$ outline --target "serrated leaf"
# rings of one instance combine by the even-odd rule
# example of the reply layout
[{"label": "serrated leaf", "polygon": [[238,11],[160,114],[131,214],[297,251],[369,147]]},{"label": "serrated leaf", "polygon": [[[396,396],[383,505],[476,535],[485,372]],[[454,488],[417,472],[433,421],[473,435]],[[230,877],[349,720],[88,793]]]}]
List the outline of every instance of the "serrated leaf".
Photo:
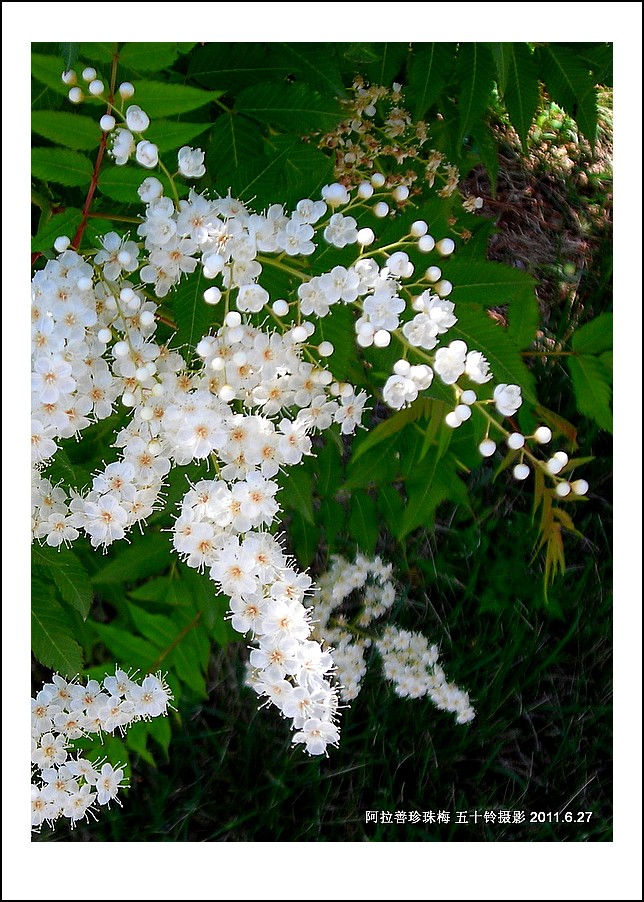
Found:
[{"label": "serrated leaf", "polygon": [[606,312],[601,314],[577,329],[573,334],[571,344],[574,351],[578,353],[591,354],[599,354],[611,350],[613,346],[613,313]]},{"label": "serrated leaf", "polygon": [[418,468],[404,483],[408,501],[396,532],[396,537],[400,542],[412,531],[422,525],[432,525],[437,505],[449,498],[467,505],[468,501],[466,488],[457,475],[457,462],[451,454],[441,454],[439,449],[431,447],[424,460],[422,468]]},{"label": "serrated leaf", "polygon": [[38,110],[31,113],[31,127],[33,131],[55,143],[74,150],[91,150],[99,145],[101,138],[101,132],[98,122],[86,116],[69,112],[60,111]]},{"label": "serrated leaf", "polygon": [[306,567],[310,566],[314,559],[316,554],[320,537],[319,530],[316,526],[310,524],[299,512],[294,512],[289,529],[289,536],[292,542],[293,547],[293,551],[301,567]]},{"label": "serrated leaf", "polygon": [[538,306],[535,293],[535,281],[530,275],[515,268],[491,261],[481,260],[466,261],[454,259],[442,264],[443,276],[451,281],[454,287],[449,298],[456,304],[455,315],[459,316],[460,304],[466,303],[484,307],[508,306],[507,318],[509,323],[507,334],[518,350],[531,346],[536,334],[538,321]]},{"label": "serrated leaf", "polygon": [[119,63],[124,66],[137,71],[159,71],[171,65],[180,53],[177,43],[171,42],[147,42],[143,43],[133,42],[125,44],[119,54]]},{"label": "serrated leaf", "polygon": [[309,523],[313,525],[315,521],[313,510],[313,489],[312,476],[302,467],[291,468],[282,480],[282,487],[278,497],[280,504],[292,511],[297,511]]},{"label": "serrated leaf", "polygon": [[155,645],[161,650],[165,649],[172,645],[177,638],[178,630],[171,619],[163,615],[153,614],[134,604],[128,603],[128,611],[136,627],[144,639]]},{"label": "serrated leaf", "polygon": [[48,87],[57,94],[67,96],[70,88],[62,82],[61,77],[64,68],[60,58],[56,55],[48,55],[36,53],[31,53],[31,76]]},{"label": "serrated leaf", "polygon": [[487,46],[489,48],[495,63],[497,84],[502,95],[505,91],[511,66],[511,58],[514,46],[512,42],[488,42]]},{"label": "serrated leaf", "polygon": [[140,721],[130,725],[125,738],[126,744],[131,751],[138,755],[152,767],[156,766],[154,759],[147,747],[147,742],[149,735],[150,722],[144,721]]},{"label": "serrated leaf", "polygon": [[160,746],[167,758],[170,743],[172,736],[172,732],[169,718],[166,716],[158,716],[149,721],[148,728],[149,736]]},{"label": "serrated leaf", "polygon": [[580,355],[567,358],[568,367],[571,375],[578,410],[587,417],[594,420],[602,429],[612,432],[613,428],[613,418],[610,405],[612,396],[612,379],[611,374],[597,357],[589,355]]},{"label": "serrated leaf", "polygon": [[431,409],[431,399],[423,398],[418,398],[413,404],[398,411],[369,431],[368,435],[360,441],[355,443],[352,450],[351,462],[355,463],[361,456],[381,442],[397,433],[410,423],[415,421],[424,416],[428,415]]},{"label": "serrated leaf", "polygon": [[330,497],[336,492],[340,485],[342,478],[342,465],[340,448],[329,438],[321,449],[316,451],[316,456],[312,461],[311,466],[316,478],[316,493],[323,498]]},{"label": "serrated leaf", "polygon": [[594,144],[597,127],[597,101],[595,87],[595,80],[588,70],[587,64],[566,46],[559,44],[547,44],[538,47],[539,75],[544,82],[549,95],[559,105],[577,122],[581,130],[589,141]]},{"label": "serrated leaf", "polygon": [[410,52],[408,43],[385,42],[381,43],[377,42],[366,45],[367,50],[375,59],[365,61],[364,65],[359,68],[358,72],[363,73],[372,84],[387,86],[393,83],[401,75]]},{"label": "serrated leaf", "polygon": [[526,43],[517,42],[511,45],[507,85],[503,93],[503,98],[512,124],[520,138],[524,148],[527,148],[527,137],[535,115],[539,101],[539,92],[536,67],[530,48]]},{"label": "serrated leaf", "polygon": [[290,67],[279,55],[273,53],[271,44],[258,43],[231,42],[227,43],[208,43],[191,55],[189,70],[190,77],[206,87],[219,88],[226,92],[235,93],[253,84],[268,81],[279,81],[287,77]]},{"label": "serrated leaf", "polygon": [[329,43],[283,43],[277,42],[271,45],[271,49],[278,59],[283,59],[286,64],[297,77],[322,93],[333,96],[346,97],[347,93],[344,87],[340,73],[337,55],[337,45]]},{"label": "serrated leaf", "polygon": [[60,236],[65,235],[72,239],[82,219],[82,213],[80,209],[68,208],[62,212],[52,215],[40,226],[36,235],[32,238],[31,245],[32,252],[44,252],[52,250],[55,239]]},{"label": "serrated leaf", "polygon": [[258,156],[263,155],[263,143],[256,124],[242,116],[231,113],[224,113],[218,117],[212,127],[208,155],[211,171],[216,174],[221,169],[237,169],[244,163]]},{"label": "serrated leaf", "polygon": [[404,503],[399,491],[392,486],[379,486],[377,497],[377,505],[378,511],[384,519],[390,531],[395,534],[400,523],[404,507]]},{"label": "serrated leaf", "polygon": [[357,492],[351,497],[348,525],[350,535],[356,542],[358,546],[365,554],[374,555],[379,533],[378,521],[375,501],[371,496],[363,492]]},{"label": "serrated leaf", "polygon": [[167,599],[168,591],[173,581],[172,577],[167,576],[149,580],[128,592],[129,597],[138,601],[161,603],[167,603]]},{"label": "serrated leaf", "polygon": [[190,112],[209,104],[222,95],[222,91],[207,91],[190,86],[170,83],[144,80],[138,80],[135,86],[136,92],[132,101],[141,107],[148,115],[152,119],[175,115]]},{"label": "serrated leaf", "polygon": [[414,45],[408,63],[408,85],[405,90],[405,97],[414,121],[421,119],[441,93],[450,74],[454,63],[454,57],[455,45],[447,43],[430,43],[419,45]]},{"label": "serrated leaf", "polygon": [[191,142],[212,126],[209,122],[180,122],[164,119],[154,119],[146,132],[145,137],[157,145],[161,154],[176,149],[186,145],[191,146]]},{"label": "serrated leaf", "polygon": [[169,565],[171,548],[170,541],[167,534],[153,533],[149,532],[144,535],[136,538],[133,544],[118,552],[108,563],[92,576],[92,582],[96,584],[110,584],[135,581],[166,569]]},{"label": "serrated leaf", "polygon": [[34,546],[32,550],[32,559],[55,583],[64,601],[80,613],[85,620],[91,608],[93,595],[92,586],[87,571],[72,550],[63,547],[56,549],[46,546]]},{"label": "serrated leaf", "polygon": [[121,662],[126,666],[148,672],[158,657],[158,650],[154,645],[138,636],[133,635],[121,626],[111,624],[93,623],[93,628],[99,640],[107,647],[114,657],[115,661]]},{"label": "serrated leaf", "polygon": [[264,123],[270,124],[289,132],[300,134],[315,130],[331,131],[346,114],[339,103],[332,97],[322,95],[306,84],[299,82],[294,84],[261,83],[242,91],[237,98],[235,109]]},{"label": "serrated leaf", "polygon": [[118,50],[118,42],[82,42],[80,45],[80,55],[95,67],[99,63],[111,63]]},{"label": "serrated leaf", "polygon": [[72,69],[78,59],[80,44],[77,42],[62,42],[58,44],[59,54],[62,60],[65,72]]},{"label": "serrated leaf", "polygon": [[457,67],[459,123],[458,140],[461,144],[474,123],[481,119],[488,108],[494,83],[494,64],[489,50],[484,44],[477,42],[459,44]]},{"label": "serrated leaf", "polygon": [[356,461],[351,459],[347,466],[345,482],[342,489],[351,491],[360,488],[391,483],[397,476],[400,470],[399,457],[399,448],[404,446],[405,442],[400,434],[394,434],[367,451]]},{"label": "serrated leaf", "polygon": [[66,677],[74,677],[82,670],[83,662],[82,649],[74,637],[72,629],[60,604],[51,597],[42,596],[36,591],[32,596],[31,633],[33,654],[40,663]]},{"label": "serrated leaf", "polygon": [[93,166],[89,159],[81,154],[71,150],[55,148],[33,148],[31,152],[31,170],[33,176],[47,182],[53,182],[67,186],[75,186],[79,187],[89,184],[92,178]]}]

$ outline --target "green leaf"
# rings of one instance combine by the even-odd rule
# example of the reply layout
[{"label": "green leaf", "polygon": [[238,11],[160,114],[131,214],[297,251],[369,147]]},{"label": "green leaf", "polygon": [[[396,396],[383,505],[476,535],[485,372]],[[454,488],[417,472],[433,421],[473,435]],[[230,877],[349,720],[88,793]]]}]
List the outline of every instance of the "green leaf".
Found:
[{"label": "green leaf", "polygon": [[279,55],[272,52],[273,44],[234,42],[227,43],[208,43],[190,56],[189,76],[204,86],[211,88],[220,88],[225,92],[236,93],[253,84],[268,81],[279,81],[289,76],[290,66]]},{"label": "green leaf", "polygon": [[65,71],[72,69],[78,59],[80,44],[76,42],[62,42],[58,44],[58,49]]},{"label": "green leaf", "polygon": [[137,80],[136,86],[136,92],[133,99],[152,119],[190,112],[211,103],[215,99],[221,96],[222,91],[206,91],[190,86],[155,81]]},{"label": "green leaf", "polygon": [[32,546],[32,560],[49,577],[54,581],[64,601],[80,613],[85,620],[91,608],[93,595],[92,586],[87,572],[77,556],[69,549],[63,547],[56,549],[46,546]]},{"label": "green leaf", "polygon": [[173,64],[179,53],[178,43],[170,42],[154,42],[136,43],[125,43],[125,45],[119,54],[119,63],[124,66],[137,71],[159,71]]},{"label": "green leaf", "polygon": [[478,157],[488,173],[492,190],[492,196],[495,197],[499,166],[499,145],[495,134],[489,125],[482,120],[472,124],[471,131],[472,142],[471,147],[472,154]]},{"label": "green leaf", "polygon": [[120,551],[103,567],[93,575],[92,580],[95,584],[110,584],[135,581],[164,570],[169,566],[171,545],[167,534],[153,533],[149,532],[144,535],[136,538],[133,544]]},{"label": "green leaf", "polygon": [[545,83],[549,96],[575,120],[588,140],[593,144],[596,138],[597,122],[597,102],[594,77],[590,74],[587,64],[568,48],[564,45],[553,43],[538,47],[539,76]]},{"label": "green leaf", "polygon": [[571,344],[574,351],[578,353],[589,354],[599,354],[613,349],[613,313],[606,312],[601,314],[577,329],[573,334]]},{"label": "green leaf", "polygon": [[340,73],[336,44],[324,43],[283,43],[277,42],[270,47],[279,59],[283,59],[293,73],[312,87],[326,95],[343,97],[347,96]]},{"label": "green leaf", "polygon": [[169,717],[165,716],[158,716],[148,722],[148,731],[149,735],[156,743],[160,745],[167,758],[170,743],[172,736],[172,732]]},{"label": "green leaf", "polygon": [[539,92],[536,66],[530,48],[526,43],[518,42],[511,45],[512,50],[509,56],[509,69],[507,85],[503,93],[503,98],[513,125],[525,149],[527,145],[527,139],[539,102]]},{"label": "green leaf", "polygon": [[301,567],[309,567],[313,561],[318,548],[318,544],[320,536],[318,528],[307,521],[299,512],[294,512],[289,530],[289,536],[292,542],[293,550],[298,562]]},{"label": "green leaf", "polygon": [[375,500],[364,492],[358,492],[351,497],[348,525],[350,534],[355,540],[360,549],[366,554],[374,555],[379,533],[379,521],[377,516]]},{"label": "green leaf", "polygon": [[505,92],[511,67],[511,61],[514,44],[510,42],[487,42],[488,49],[489,48],[495,63],[497,84],[502,95]]},{"label": "green leaf", "polygon": [[177,331],[172,343],[173,347],[186,347],[189,353],[194,354],[194,348],[200,339],[206,334],[216,318],[215,308],[204,301],[204,292],[210,283],[204,278],[202,268],[198,267],[195,273],[182,280],[172,294],[172,304]]},{"label": "green leaf", "polygon": [[509,327],[506,333],[518,349],[528,348],[535,339],[538,322],[538,306],[535,293],[535,281],[530,275],[515,268],[491,261],[481,260],[462,260],[455,259],[442,263],[443,276],[451,281],[454,286],[450,298],[456,305],[455,315],[459,316],[462,303],[484,307],[508,306],[508,315]]},{"label": "green leaf", "polygon": [[459,43],[457,67],[457,74],[459,81],[458,101],[459,117],[458,141],[461,143],[474,124],[482,118],[488,108],[494,83],[494,64],[489,50],[483,43]]},{"label": "green leaf", "polygon": [[145,137],[157,145],[161,154],[187,145],[191,145],[195,138],[211,127],[210,122],[180,122],[164,119],[154,119],[146,132]]},{"label": "green leaf", "polygon": [[442,454],[440,448],[431,447],[424,460],[422,468],[418,467],[405,482],[408,501],[395,536],[401,541],[412,531],[422,525],[433,526],[434,516],[438,505],[449,498],[467,507],[469,503],[466,487],[457,475],[458,463],[452,454]]},{"label": "green leaf", "polygon": [[447,43],[430,43],[414,46],[408,62],[408,86],[405,90],[405,97],[414,121],[421,119],[441,93],[453,66],[455,45]]},{"label": "green leaf", "polygon": [[297,82],[292,84],[262,83],[246,89],[239,94],[235,105],[235,109],[260,121],[297,134],[303,134],[309,131],[333,129],[344,116],[345,112],[337,100],[326,95],[322,95],[306,84]]},{"label": "green leaf", "polygon": [[395,535],[399,527],[404,509],[404,503],[399,491],[395,487],[388,485],[379,487],[377,497],[377,505],[378,513],[383,517],[385,522],[391,533]]},{"label": "green leaf", "polygon": [[273,136],[266,144],[266,154],[251,159],[238,167],[234,167],[231,160],[220,159],[219,166],[211,151],[208,158],[214,163],[217,170],[216,188],[223,194],[230,188],[234,196],[247,201],[252,201],[255,208],[259,209],[274,202],[276,197],[287,204],[292,204],[303,197],[316,195],[322,186],[332,179],[333,167],[332,161],[319,150],[293,135]]},{"label": "green leaf", "polygon": [[212,127],[208,154],[209,168],[214,175],[223,169],[237,169],[244,163],[263,154],[263,143],[256,124],[242,116],[232,113],[226,113],[219,116]]},{"label": "green leaf", "polygon": [[399,448],[404,445],[404,440],[398,432],[380,442],[368,450],[357,460],[350,460],[346,471],[347,477],[342,489],[351,490],[390,483],[395,480],[399,473],[400,468],[399,459]]},{"label": "green leaf", "polygon": [[613,432],[613,418],[610,405],[612,396],[612,374],[596,356],[581,355],[568,357],[567,361],[572,380],[578,409],[583,414],[596,422],[601,428]]},{"label": "green leaf", "polygon": [[313,489],[312,476],[302,467],[290,468],[283,480],[283,484],[278,496],[278,501],[290,510],[299,512],[304,519],[313,526],[315,522],[313,511]]},{"label": "green leaf", "polygon": [[74,677],[82,670],[83,662],[82,649],[74,637],[71,626],[62,607],[55,599],[39,592],[36,580],[32,599],[31,622],[32,646],[33,654],[40,663],[66,677]]},{"label": "green leaf", "polygon": [[139,669],[147,673],[158,658],[158,650],[154,645],[138,636],[133,635],[121,626],[110,624],[95,623],[92,626],[98,638],[109,650],[114,656],[116,661],[125,666]]},{"label": "green leaf", "polygon": [[[130,750],[137,754],[151,766],[155,768],[156,764],[152,755],[147,748],[147,742],[149,735],[150,722],[144,721],[140,721],[131,725],[127,732],[125,740],[126,744]],[[165,719],[161,717],[157,719]]]},{"label": "green leaf", "polygon": [[175,580],[171,577],[167,576],[164,576],[149,580],[128,592],[129,597],[138,601],[158,603],[167,603],[167,597],[169,588]]},{"label": "green leaf", "polygon": [[431,399],[419,398],[411,405],[393,414],[370,431],[364,439],[355,442],[352,451],[351,463],[355,463],[361,456],[381,442],[397,433],[410,423],[416,421],[421,417],[427,415],[431,405]]},{"label": "green leaf", "polygon": [[55,239],[62,235],[67,235],[70,239],[74,237],[82,218],[82,213],[80,209],[68,208],[47,218],[39,228],[37,234],[32,238],[31,245],[32,252],[45,252],[52,249]]},{"label": "green leaf", "polygon": [[409,43],[384,43],[376,42],[364,45],[352,45],[356,48],[362,47],[362,55],[366,57],[364,63],[356,69],[356,73],[363,73],[372,84],[386,86],[390,85],[399,78],[403,81],[402,74],[409,52]]},{"label": "green leaf", "polygon": [[47,182],[53,182],[68,186],[83,186],[90,183],[92,176],[93,168],[89,159],[81,154],[71,150],[55,148],[33,148],[31,152],[31,168],[33,176]]},{"label": "green leaf", "polygon": [[[144,179],[151,175],[151,171],[138,166],[138,164],[132,163],[132,165],[116,166],[108,166],[103,168],[98,180],[98,188],[103,194],[111,199],[127,203],[134,203],[140,206],[141,202],[137,191]],[[155,168],[154,176],[162,182],[166,195],[172,195],[169,181],[163,172]],[[177,185],[180,196],[188,194],[188,189],[182,184]]]},{"label": "green leaf", "polygon": [[80,46],[80,55],[97,69],[97,63],[111,63],[118,50],[118,42],[82,42]]},{"label": "green leaf", "polygon": [[33,78],[46,85],[56,93],[60,95],[67,96],[70,88],[62,82],[61,77],[64,67],[60,59],[57,55],[48,55],[36,53],[31,53],[31,74]]},{"label": "green leaf", "polygon": [[316,457],[311,459],[310,465],[314,472],[316,479],[316,491],[319,497],[326,498],[332,496],[340,486],[343,474],[340,448],[329,436],[323,447],[316,451]]},{"label": "green leaf", "polygon": [[98,122],[86,116],[69,112],[38,110],[31,113],[31,127],[33,131],[55,143],[74,150],[91,150],[99,146],[101,138],[101,132]]},{"label": "green leaf", "polygon": [[171,646],[176,639],[179,632],[171,619],[165,616],[150,613],[137,605],[128,602],[128,610],[133,622],[143,638],[155,645],[162,650]]}]

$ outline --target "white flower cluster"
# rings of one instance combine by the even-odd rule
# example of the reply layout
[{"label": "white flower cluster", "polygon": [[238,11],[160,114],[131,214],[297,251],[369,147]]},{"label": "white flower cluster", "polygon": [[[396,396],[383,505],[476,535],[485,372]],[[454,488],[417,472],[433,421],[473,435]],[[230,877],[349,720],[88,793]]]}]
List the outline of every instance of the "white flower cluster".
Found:
[{"label": "white flower cluster", "polygon": [[51,825],[61,817],[69,820],[72,826],[93,811],[95,806],[109,805],[112,800],[120,804],[117,791],[125,785],[123,767],[104,761],[91,761],[78,754],[74,755],[70,744],[76,739],[94,734],[114,733],[117,729],[123,734],[132,723],[166,714],[172,696],[160,674],[146,676],[139,684],[128,673],[117,669],[114,676],[108,676],[101,683],[91,679],[85,684],[67,680],[57,674],[31,700],[31,752],[32,772],[31,795],[32,828],[39,828],[44,822]]},{"label": "white flower cluster", "polygon": [[467,723],[475,717],[468,694],[452,683],[448,683],[444,672],[438,664],[439,652],[437,646],[430,644],[424,635],[388,625],[380,632],[371,634],[365,631],[374,629],[374,623],[391,609],[396,597],[396,590],[391,579],[392,565],[383,563],[378,556],[373,561],[358,553],[354,564],[339,556],[333,556],[331,568],[319,578],[319,594],[315,599],[316,636],[333,647],[333,658],[335,662],[343,701],[357,697],[367,668],[365,654],[371,646],[381,655],[384,677],[393,683],[396,694],[401,697],[418,698],[427,696],[439,709],[455,713],[457,723]]},{"label": "white flower cluster", "polygon": [[[138,189],[145,211],[135,239],[110,232],[101,238],[102,247],[84,259],[63,235],[53,244],[58,253],[32,281],[32,527],[35,538],[56,548],[85,534],[94,547],[105,548],[145,521],[160,504],[165,478],[172,468],[200,461],[215,478],[199,480],[185,495],[173,531],[175,549],[192,567],[207,569],[214,583],[230,596],[233,626],[257,642],[251,654],[256,689],[293,721],[294,741],[316,755],[338,740],[332,658],[311,635],[311,620],[303,601],[311,580],[295,570],[272,535],[279,516],[276,475],[312,452],[311,434],[336,426],[344,436],[354,432],[361,420],[368,395],[334,379],[323,360],[335,352],[331,342],[314,340],[317,325],[337,304],[355,307],[358,346],[382,348],[397,340],[402,353],[383,389],[384,400],[395,410],[409,404],[437,377],[454,388],[458,403],[446,422],[456,427],[470,416],[476,393],[457,384],[461,377],[479,385],[493,379],[486,358],[459,340],[437,347],[457,320],[454,303],[447,299],[452,287],[436,265],[428,267],[421,283],[404,284],[414,276],[414,266],[403,246],[446,257],[456,249],[451,237],[434,241],[427,223],[419,219],[399,242],[365,257],[364,249],[376,240],[371,228],[362,228],[351,213],[367,208],[377,216],[390,214],[382,193],[385,178],[377,172],[353,192],[340,182],[323,187],[320,199],[302,198],[290,214],[278,203],[258,214],[231,196],[212,198],[191,190],[184,201],[166,196],[161,181],[150,174]],[[62,438],[79,437],[84,429],[125,406],[132,414],[115,438],[119,458],[94,475],[88,490],[66,492],[45,473]],[[221,306],[220,324],[186,351],[186,358],[155,341],[160,299],[165,299],[186,275],[198,272],[209,282],[203,303]],[[123,109],[103,116],[100,127],[112,132],[118,113],[123,121],[110,146],[117,165],[125,164],[133,154],[145,168],[163,168],[154,145],[142,138],[150,119],[138,105],[125,106],[135,89],[126,82],[119,88]],[[260,278],[271,265],[299,279],[292,298],[271,298]],[[355,247],[355,258],[311,276],[310,258],[323,246],[340,249]],[[491,402],[502,416],[513,416],[522,401],[519,386],[499,385]],[[190,179],[203,175],[203,151],[185,146],[178,152],[179,172]],[[338,663],[351,658],[359,670],[360,645],[336,643]],[[103,96],[103,84],[89,68],[82,75],[93,95]],[[410,191],[399,184],[385,196],[404,204]],[[64,80],[74,86],[76,75],[66,72]],[[347,675],[344,693],[352,692]]]}]

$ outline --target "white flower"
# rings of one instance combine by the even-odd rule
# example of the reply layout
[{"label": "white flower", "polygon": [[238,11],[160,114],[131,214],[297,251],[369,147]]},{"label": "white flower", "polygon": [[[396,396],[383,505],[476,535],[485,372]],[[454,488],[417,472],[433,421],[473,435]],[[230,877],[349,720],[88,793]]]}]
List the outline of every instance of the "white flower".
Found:
[{"label": "white flower", "polygon": [[141,184],[138,189],[137,192],[144,203],[148,203],[159,198],[163,195],[164,189],[162,184],[156,177],[147,177]]},{"label": "white flower", "polygon": [[206,170],[204,163],[204,152],[200,149],[194,149],[188,146],[184,146],[178,152],[178,168],[181,175],[187,178],[200,178],[205,174]]},{"label": "white flower", "polygon": [[339,732],[336,726],[332,723],[328,721],[323,721],[318,718],[312,718],[305,722],[301,732],[296,733],[292,740],[294,744],[301,743],[305,743],[305,749],[311,755],[317,755],[325,753],[327,745],[336,745],[339,740]]},{"label": "white flower", "polygon": [[132,685],[126,692],[126,699],[134,704],[134,714],[145,719],[158,716],[166,713],[168,704],[171,698],[171,694],[169,688],[158,676],[148,675],[140,686],[136,684]]},{"label": "white flower", "polygon": [[114,131],[114,137],[110,152],[114,159],[116,165],[125,165],[135,149],[135,140],[130,130],[119,128]]},{"label": "white flower", "polygon": [[480,351],[470,351],[466,356],[465,374],[473,381],[480,384],[490,381],[493,377],[489,370],[489,363]]},{"label": "white flower", "polygon": [[126,112],[126,123],[127,127],[131,132],[142,133],[147,129],[150,123],[150,120],[146,113],[137,105],[130,105]]},{"label": "white flower", "polygon": [[146,168],[154,168],[158,163],[158,147],[149,141],[143,140],[138,143],[136,147],[136,161]]},{"label": "white flower", "polygon": [[518,385],[498,384],[495,389],[493,395],[497,411],[505,416],[513,416],[522,404],[521,390]]},{"label": "white flower", "polygon": [[454,384],[465,371],[467,347],[465,343],[459,339],[450,343],[447,348],[440,348],[436,353],[434,363],[434,369],[446,384]]}]

